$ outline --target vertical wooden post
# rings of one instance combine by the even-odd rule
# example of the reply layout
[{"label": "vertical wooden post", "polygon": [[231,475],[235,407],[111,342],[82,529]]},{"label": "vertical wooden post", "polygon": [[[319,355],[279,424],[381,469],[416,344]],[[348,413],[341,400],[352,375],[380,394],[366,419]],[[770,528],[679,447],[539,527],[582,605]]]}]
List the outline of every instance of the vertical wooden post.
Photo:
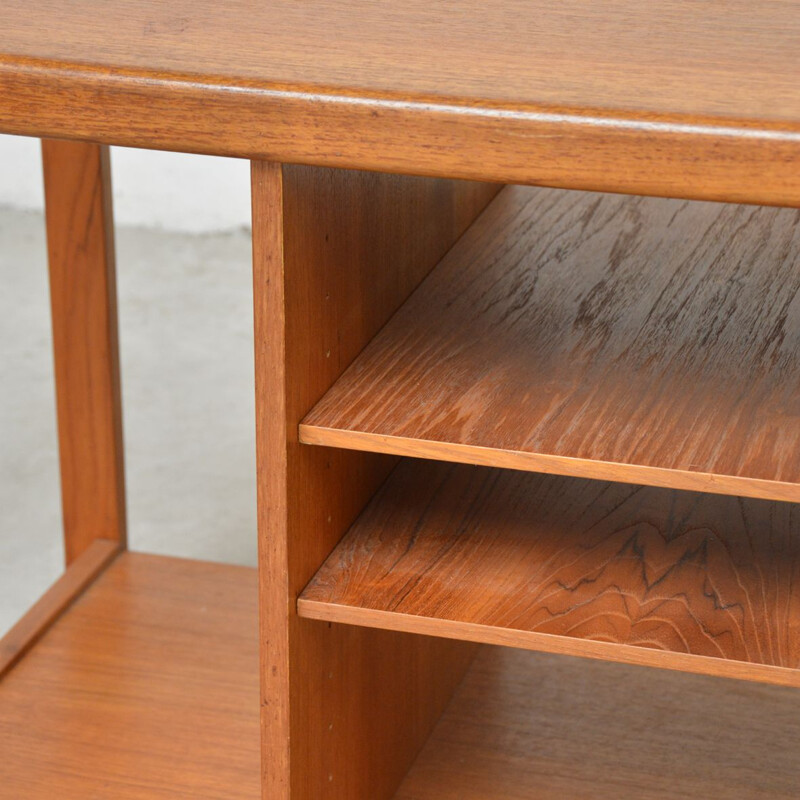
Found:
[{"label": "vertical wooden post", "polygon": [[109,155],[107,147],[87,143],[44,140],[42,145],[51,302],[65,548],[67,564],[75,560],[95,539],[102,538],[125,544],[126,533],[123,454],[114,250]]},{"label": "vertical wooden post", "polygon": [[307,446],[298,443],[298,423],[495,194],[497,189],[486,185],[254,162],[252,169],[258,490],[259,513],[262,680],[263,794],[264,800],[380,800],[391,797],[469,663],[474,649],[466,643],[299,619],[295,599],[396,463],[393,457]]}]

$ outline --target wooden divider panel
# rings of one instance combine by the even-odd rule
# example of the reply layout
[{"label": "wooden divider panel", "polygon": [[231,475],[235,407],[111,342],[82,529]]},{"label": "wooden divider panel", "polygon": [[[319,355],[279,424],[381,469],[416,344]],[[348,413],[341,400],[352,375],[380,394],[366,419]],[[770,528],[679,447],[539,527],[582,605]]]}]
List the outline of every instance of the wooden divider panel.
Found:
[{"label": "wooden divider panel", "polygon": [[269,800],[378,799],[391,797],[471,659],[472,645],[299,619],[295,599],[396,463],[392,457],[308,447],[298,443],[298,423],[496,193],[496,186],[253,162],[253,214],[257,436],[261,595],[263,796]]}]

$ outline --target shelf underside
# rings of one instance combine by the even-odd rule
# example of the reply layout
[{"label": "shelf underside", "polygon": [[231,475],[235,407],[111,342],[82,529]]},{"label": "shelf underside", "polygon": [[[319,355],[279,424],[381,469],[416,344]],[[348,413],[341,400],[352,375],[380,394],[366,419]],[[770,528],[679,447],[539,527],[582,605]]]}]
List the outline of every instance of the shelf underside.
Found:
[{"label": "shelf underside", "polygon": [[409,459],[401,463],[298,599],[299,614],[312,618],[749,679],[800,687],[800,505],[696,493]]},{"label": "shelf underside", "polygon": [[256,574],[250,569],[127,553],[120,555],[0,683],[0,795],[10,798],[76,800],[104,797],[119,800],[255,800],[260,797],[258,672]]},{"label": "shelf underside", "polygon": [[735,683],[706,677],[683,675],[498,648],[482,650],[394,800],[565,800],[684,800],[688,798],[725,798],[729,800],[793,800],[800,795],[800,693],[790,689]]},{"label": "shelf underside", "polygon": [[301,424],[300,439],[307,443],[692,490],[800,501],[800,211],[510,187],[506,188]]}]

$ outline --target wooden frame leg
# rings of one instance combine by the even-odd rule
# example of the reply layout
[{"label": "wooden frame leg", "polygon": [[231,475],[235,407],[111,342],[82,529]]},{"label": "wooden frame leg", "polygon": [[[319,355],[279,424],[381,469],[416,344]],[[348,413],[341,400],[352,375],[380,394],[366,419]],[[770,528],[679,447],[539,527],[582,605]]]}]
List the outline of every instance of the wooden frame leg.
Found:
[{"label": "wooden frame leg", "polygon": [[254,162],[252,169],[262,685],[263,794],[264,800],[384,800],[393,794],[471,660],[474,648],[467,643],[304,620],[296,616],[296,598],[397,461],[392,457],[307,446],[298,443],[298,423],[496,193],[496,186]]},{"label": "wooden frame leg", "polygon": [[126,535],[122,422],[118,346],[115,270],[109,155],[107,147],[88,143],[43,140],[42,144],[60,460],[66,562],[71,563],[100,537],[125,545]]}]

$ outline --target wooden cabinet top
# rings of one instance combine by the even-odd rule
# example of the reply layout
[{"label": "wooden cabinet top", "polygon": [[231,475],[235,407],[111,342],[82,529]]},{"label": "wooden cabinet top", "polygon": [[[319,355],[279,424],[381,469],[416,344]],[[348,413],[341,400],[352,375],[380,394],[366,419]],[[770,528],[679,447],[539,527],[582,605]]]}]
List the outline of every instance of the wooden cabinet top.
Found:
[{"label": "wooden cabinet top", "polygon": [[392,171],[649,194],[800,205],[800,3],[793,0],[666,0],[656,5],[635,0],[473,0],[380,2],[376,0],[231,0],[227,2],[134,0],[0,0],[0,131],[90,139],[119,144]]}]

